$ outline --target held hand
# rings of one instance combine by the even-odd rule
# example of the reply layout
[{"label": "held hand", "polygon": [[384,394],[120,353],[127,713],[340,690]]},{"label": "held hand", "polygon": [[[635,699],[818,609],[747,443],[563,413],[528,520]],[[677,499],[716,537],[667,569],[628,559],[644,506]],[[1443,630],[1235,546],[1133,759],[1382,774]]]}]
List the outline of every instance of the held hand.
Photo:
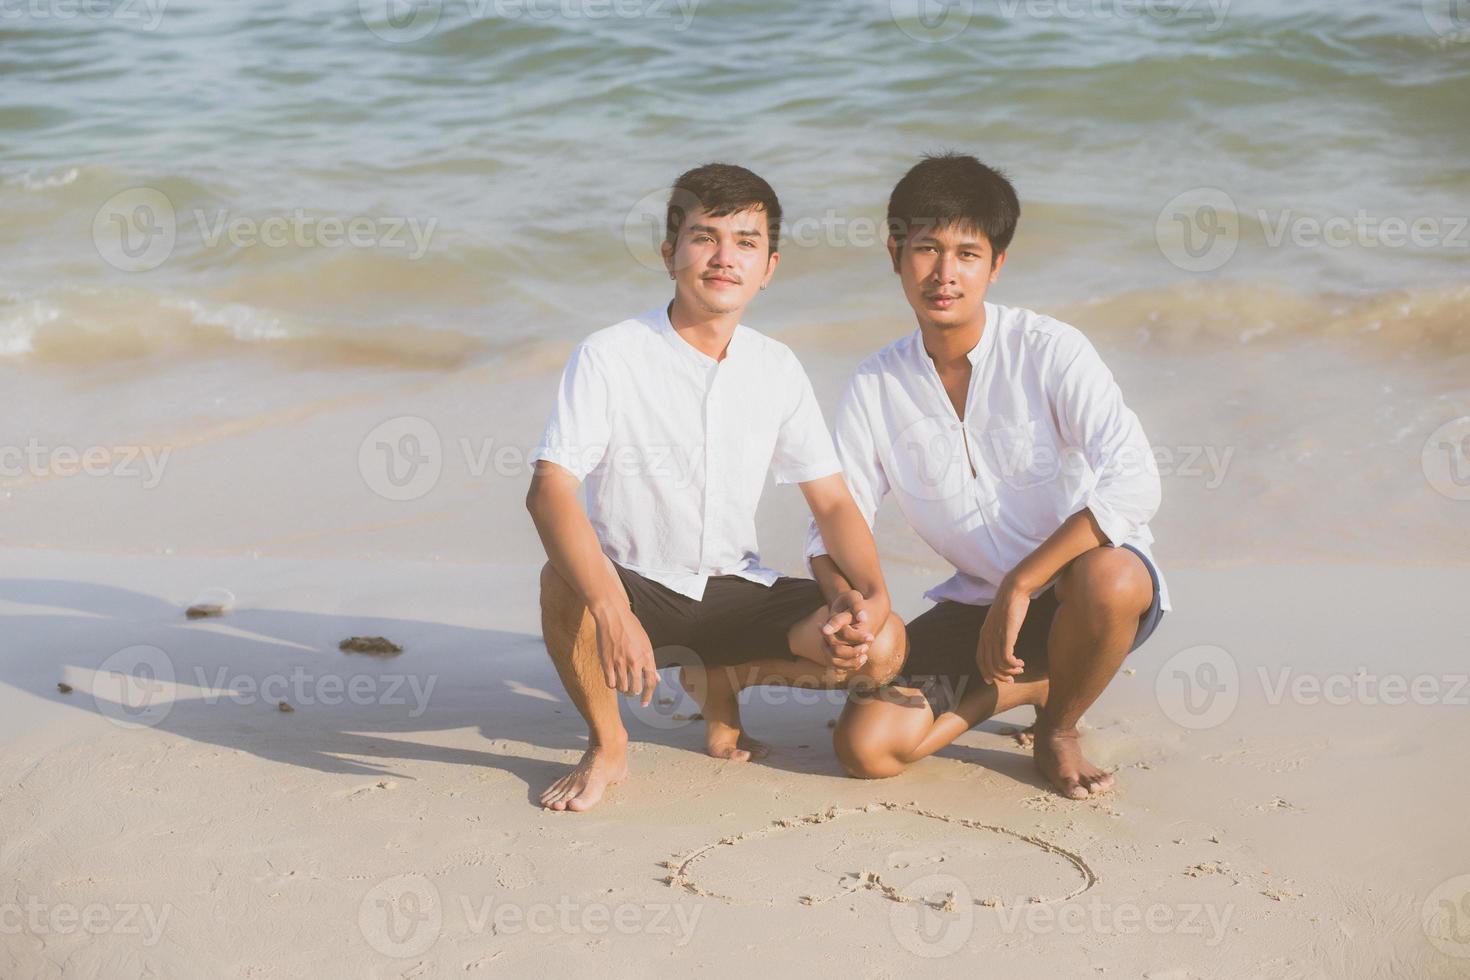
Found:
[{"label": "held hand", "polygon": [[831,665],[846,670],[860,669],[866,662],[866,656],[869,646],[875,637],[872,627],[876,612],[872,603],[856,590],[848,590],[838,594],[829,607],[829,618],[822,628],[822,636]]},{"label": "held hand", "polygon": [[976,662],[982,679],[988,683],[1012,683],[1025,669],[1025,663],[1014,655],[1015,644],[1031,600],[1028,592],[1003,587],[994,600],[981,627],[976,655]]},{"label": "held hand", "polygon": [[606,685],[624,695],[641,696],[641,703],[645,708],[650,704],[659,680],[651,643],[641,624],[629,609],[606,623],[598,622],[597,634],[600,659]]}]

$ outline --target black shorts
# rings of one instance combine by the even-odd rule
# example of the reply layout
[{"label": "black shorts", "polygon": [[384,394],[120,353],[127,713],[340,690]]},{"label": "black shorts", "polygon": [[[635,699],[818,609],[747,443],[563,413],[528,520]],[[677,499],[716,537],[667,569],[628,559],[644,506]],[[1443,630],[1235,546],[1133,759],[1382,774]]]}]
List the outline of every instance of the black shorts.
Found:
[{"label": "black shorts", "polygon": [[[898,683],[922,690],[936,715],[953,708],[966,691],[982,682],[976,662],[979,632],[990,608],[943,600],[907,625],[910,653]],[[1015,644],[1015,656],[1024,662],[1026,675],[1046,673],[1048,666],[1048,636],[1058,605],[1054,586],[1032,600]],[[1148,639],[1163,616],[1158,574],[1151,562],[1137,549],[1128,544],[1121,545],[1139,555],[1148,570],[1153,586],[1153,601],[1140,619],[1130,653]]]},{"label": "black shorts", "polygon": [[769,586],[731,575],[709,577],[702,600],[691,599],[614,562],[634,613],[649,636],[658,668],[689,664],[688,650],[692,650],[704,665],[731,666],[762,659],[798,659],[790,651],[787,636],[790,627],[826,604],[815,581],[783,576]]}]

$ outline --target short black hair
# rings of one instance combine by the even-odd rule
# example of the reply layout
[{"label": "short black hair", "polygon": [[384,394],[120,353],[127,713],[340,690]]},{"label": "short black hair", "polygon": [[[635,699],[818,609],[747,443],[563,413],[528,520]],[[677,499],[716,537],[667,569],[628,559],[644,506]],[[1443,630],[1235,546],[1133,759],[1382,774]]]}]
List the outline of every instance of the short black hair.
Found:
[{"label": "short black hair", "polygon": [[712,216],[721,217],[749,210],[763,210],[766,216],[770,253],[778,252],[781,217],[781,207],[774,191],[767,181],[743,166],[721,163],[709,163],[685,172],[674,183],[666,212],[666,241],[672,245],[676,243],[679,229],[688,213],[702,209]]},{"label": "short black hair", "polygon": [[901,249],[911,231],[942,228],[957,225],[972,227],[986,235],[992,247],[992,258],[1008,249],[1020,216],[1020,205],[1013,185],[1002,172],[986,165],[972,155],[949,153],[927,155],[907,172],[894,188],[889,200],[887,218],[889,230]]}]

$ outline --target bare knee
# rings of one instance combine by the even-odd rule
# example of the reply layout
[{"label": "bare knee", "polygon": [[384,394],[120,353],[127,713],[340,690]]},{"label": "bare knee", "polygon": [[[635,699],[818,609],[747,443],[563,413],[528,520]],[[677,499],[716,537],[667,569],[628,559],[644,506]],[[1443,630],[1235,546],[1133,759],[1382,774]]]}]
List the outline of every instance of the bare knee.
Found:
[{"label": "bare knee", "polygon": [[1152,581],[1141,559],[1130,550],[1119,547],[1101,546],[1082,553],[1067,566],[1057,583],[1058,597],[1062,602],[1079,603],[1104,613],[1127,617],[1139,617],[1152,601]]},{"label": "bare knee", "polygon": [[845,710],[833,734],[833,744],[836,755],[845,772],[852,777],[868,779],[887,778],[897,775],[906,768],[906,764],[896,756],[893,747],[880,729],[856,723],[856,713]]},{"label": "bare knee", "polygon": [[905,625],[899,616],[890,613],[883,627],[868,648],[867,659],[862,668],[854,671],[842,672],[839,681],[841,686],[863,689],[871,689],[881,687],[891,682],[901,671],[908,654],[908,644]]}]

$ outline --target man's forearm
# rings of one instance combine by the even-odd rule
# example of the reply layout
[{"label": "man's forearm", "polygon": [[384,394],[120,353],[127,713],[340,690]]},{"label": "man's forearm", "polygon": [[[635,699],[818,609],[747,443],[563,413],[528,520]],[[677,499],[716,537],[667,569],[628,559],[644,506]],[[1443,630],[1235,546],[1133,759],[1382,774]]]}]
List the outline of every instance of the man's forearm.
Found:
[{"label": "man's forearm", "polygon": [[811,568],[814,577],[826,602],[830,605],[839,594],[853,588],[830,555],[822,554],[811,559]]},{"label": "man's forearm", "polygon": [[626,607],[627,599],[620,580],[603,553],[595,531],[575,495],[564,487],[538,484],[531,490],[527,504],[550,562],[583,599],[596,619],[602,621]]},{"label": "man's forearm", "polygon": [[[824,557],[833,565],[828,583],[824,584],[817,568],[817,559],[813,559],[813,573],[818,576],[818,583],[830,603],[831,599],[826,590],[830,586],[841,592],[846,588],[855,589],[868,600],[881,603],[886,613],[888,606],[888,596],[871,531],[856,507],[849,502],[847,506],[834,508],[830,511],[814,515],[823,541],[827,543],[829,554]],[[880,622],[874,624],[874,628],[882,627]]]},{"label": "man's forearm", "polygon": [[1040,545],[1012,569],[1001,584],[1001,590],[1011,589],[1029,594],[1039,589],[1052,579],[1071,561],[1089,550],[1107,544],[1108,540],[1097,523],[1090,510],[1084,508],[1067,519]]}]

